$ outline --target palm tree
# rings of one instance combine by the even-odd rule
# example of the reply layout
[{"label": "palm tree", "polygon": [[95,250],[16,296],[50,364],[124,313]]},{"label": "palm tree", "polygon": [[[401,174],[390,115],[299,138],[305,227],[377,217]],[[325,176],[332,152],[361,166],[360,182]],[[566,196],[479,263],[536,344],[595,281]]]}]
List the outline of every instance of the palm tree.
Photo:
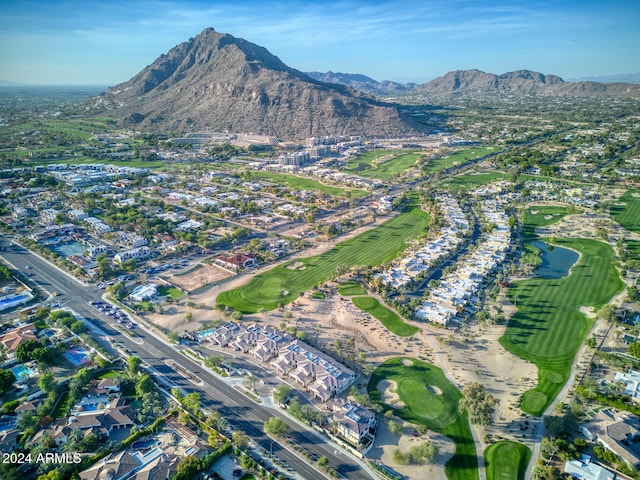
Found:
[{"label": "palm tree", "polygon": [[247,377],[246,382],[250,385],[251,389],[255,391],[255,384],[257,383],[258,379],[255,375],[251,374]]}]

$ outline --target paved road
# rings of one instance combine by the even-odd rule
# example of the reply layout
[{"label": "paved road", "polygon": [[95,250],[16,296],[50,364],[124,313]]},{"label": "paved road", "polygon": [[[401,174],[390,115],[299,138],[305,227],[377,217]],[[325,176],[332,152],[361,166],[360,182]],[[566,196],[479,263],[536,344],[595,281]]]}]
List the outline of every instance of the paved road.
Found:
[{"label": "paved road", "polygon": [[[243,431],[266,451],[273,450],[274,454],[291,466],[298,476],[310,480],[322,477],[319,471],[302,459],[265,435],[262,430],[262,424],[272,416],[278,416],[289,425],[292,444],[297,444],[320,456],[326,456],[329,460],[329,465],[337,471],[341,477],[356,480],[374,478],[352,457],[340,451],[313,432],[306,430],[276,409],[271,409],[258,404],[179,352],[177,347],[169,344],[143,328],[137,328],[135,341],[112,326],[113,320],[90,306],[90,302],[101,298],[102,292],[96,288],[85,286],[38,256],[20,246],[11,243],[7,237],[0,235],[0,247],[4,247],[2,257],[19,269],[30,274],[31,279],[50,293],[58,292],[57,300],[93,324],[95,333],[105,332],[101,342],[111,351],[110,339],[122,343],[135,355],[141,359],[173,386],[188,392],[197,391],[201,393],[202,404],[205,409],[218,410],[228,421],[231,427]],[[195,385],[169,365],[171,361],[196,375],[204,382],[200,385]],[[29,270],[23,270],[28,264]]]}]

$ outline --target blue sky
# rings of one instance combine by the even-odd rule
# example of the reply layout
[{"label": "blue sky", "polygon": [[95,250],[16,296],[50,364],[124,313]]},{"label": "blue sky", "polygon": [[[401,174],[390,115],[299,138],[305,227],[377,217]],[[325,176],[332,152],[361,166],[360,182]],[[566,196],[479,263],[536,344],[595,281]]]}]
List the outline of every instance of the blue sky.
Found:
[{"label": "blue sky", "polygon": [[367,0],[274,2],[270,0],[235,1],[111,0],[0,0],[0,80],[38,84],[80,84],[113,85],[127,80],[175,45],[195,36],[208,26],[265,47],[291,67],[304,71],[328,71],[365,74],[377,80],[415,81],[424,82],[453,70],[474,68],[498,74],[519,69],[528,69],[573,78],[640,72],[640,0],[498,0],[491,2],[480,0],[416,0],[394,1]]}]

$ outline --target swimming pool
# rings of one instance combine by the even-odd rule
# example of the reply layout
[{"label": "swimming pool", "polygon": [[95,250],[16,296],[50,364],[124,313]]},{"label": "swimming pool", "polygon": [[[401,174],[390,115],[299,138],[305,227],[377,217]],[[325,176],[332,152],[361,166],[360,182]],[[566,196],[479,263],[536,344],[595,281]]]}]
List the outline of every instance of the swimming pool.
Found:
[{"label": "swimming pool", "polygon": [[145,440],[137,441],[132,443],[131,447],[136,450],[147,450],[159,445],[160,443],[158,440],[154,439],[147,439],[149,440]]},{"label": "swimming pool", "polygon": [[197,337],[201,339],[203,339],[213,334],[214,331],[215,333],[216,328],[212,328],[214,329],[210,329],[203,331],[197,333]]},{"label": "swimming pool", "polygon": [[10,369],[14,374],[16,378],[16,382],[21,383],[25,382],[28,378],[32,377],[35,373],[28,365],[21,364],[10,368]]}]

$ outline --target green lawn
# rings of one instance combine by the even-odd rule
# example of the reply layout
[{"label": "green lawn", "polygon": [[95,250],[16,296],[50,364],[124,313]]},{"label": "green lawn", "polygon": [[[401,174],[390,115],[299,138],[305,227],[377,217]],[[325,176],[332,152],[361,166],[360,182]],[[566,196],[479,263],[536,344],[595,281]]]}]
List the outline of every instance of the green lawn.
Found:
[{"label": "green lawn", "polygon": [[295,189],[304,190],[315,190],[335,196],[339,196],[346,197],[351,194],[354,198],[359,198],[368,194],[365,190],[357,189],[348,189],[324,184],[316,180],[289,174],[263,172],[251,171],[251,177],[254,178],[267,180],[280,185],[285,185]]},{"label": "green lawn", "polygon": [[487,480],[525,480],[524,476],[531,456],[531,451],[527,446],[513,441],[500,441],[488,447],[485,451],[484,455]]},{"label": "green lawn", "polygon": [[397,335],[406,337],[415,334],[419,329],[414,326],[405,324],[400,316],[380,304],[378,300],[372,297],[364,296],[354,297],[353,296],[352,301],[356,307],[370,314],[377,319],[389,330]]},{"label": "green lawn", "polygon": [[470,480],[478,478],[476,450],[466,415],[458,414],[458,403],[462,396],[455,386],[448,381],[440,369],[432,365],[415,359],[405,358],[393,358],[383,363],[373,373],[367,389],[372,402],[381,403],[381,392],[378,388],[379,383],[384,380],[394,381],[397,386],[397,393],[404,407],[395,409],[390,405],[382,403],[384,411],[393,409],[394,414],[411,423],[424,425],[430,429],[448,436],[456,443],[455,454],[445,465],[446,477],[451,480]]},{"label": "green lawn", "polygon": [[507,179],[508,175],[501,172],[489,172],[487,173],[471,173],[457,176],[439,183],[438,186],[443,187],[445,186],[463,188],[476,188],[479,186],[485,185],[494,181]]},{"label": "green lawn", "polygon": [[578,309],[582,306],[593,306],[597,308],[606,303],[624,287],[616,271],[614,251],[606,244],[590,239],[558,239],[554,242],[559,246],[571,248],[580,252],[581,256],[568,277],[557,279],[534,278],[512,283],[507,294],[519,310],[510,320],[504,335],[499,341],[505,348],[520,357],[536,364],[538,368],[538,384],[536,388],[525,393],[521,407],[526,412],[533,415],[540,415],[566,382],[577,350],[592,325],[592,320],[586,318]]},{"label": "green lawn", "polygon": [[[387,180],[399,176],[405,171],[414,166],[422,156],[420,153],[415,153],[408,151],[402,151],[385,150],[369,152],[356,158],[349,160],[344,170],[350,173],[356,174],[363,177],[377,178],[383,180]],[[383,157],[394,156],[386,161]]]},{"label": "green lawn", "polygon": [[65,417],[73,405],[70,402],[69,391],[67,390],[62,393],[58,403],[57,403],[56,407],[52,413],[52,417],[57,419]]},{"label": "green lawn", "polygon": [[354,280],[348,280],[343,282],[338,285],[338,290],[339,294],[345,296],[362,295],[366,295],[367,293],[363,286],[358,282]]},{"label": "green lawn", "polygon": [[626,229],[635,232],[640,233],[640,190],[627,190],[622,197],[610,207],[610,213],[613,219]]},{"label": "green lawn", "polygon": [[535,237],[535,230],[536,228],[550,225],[559,221],[568,214],[568,208],[561,206],[543,206],[533,205],[527,207],[524,211],[523,234],[525,238]]},{"label": "green lawn", "polygon": [[173,287],[169,287],[164,285],[159,285],[157,291],[157,296],[161,297],[166,296],[170,296],[174,301],[180,298],[185,294],[177,288]]},{"label": "green lawn", "polygon": [[474,148],[462,150],[442,157],[431,159],[424,165],[423,169],[424,173],[431,174],[444,169],[478,158],[485,156],[496,151],[496,147],[476,147]]},{"label": "green lawn", "polygon": [[640,260],[640,241],[634,240],[626,240],[625,242],[628,252],[629,258],[636,260]]},{"label": "green lawn", "polygon": [[[428,230],[429,216],[421,210],[419,203],[412,203],[406,206],[404,211],[381,225],[358,236],[339,243],[333,248],[321,255],[292,260],[254,277],[249,284],[221,293],[216,301],[244,313],[254,313],[262,308],[268,310],[275,309],[280,302],[286,304],[298,298],[300,292],[304,292],[334,276],[338,268],[358,266],[370,267],[393,259],[405,249],[407,240],[423,235]],[[294,261],[302,265],[295,269],[288,268]]]}]

